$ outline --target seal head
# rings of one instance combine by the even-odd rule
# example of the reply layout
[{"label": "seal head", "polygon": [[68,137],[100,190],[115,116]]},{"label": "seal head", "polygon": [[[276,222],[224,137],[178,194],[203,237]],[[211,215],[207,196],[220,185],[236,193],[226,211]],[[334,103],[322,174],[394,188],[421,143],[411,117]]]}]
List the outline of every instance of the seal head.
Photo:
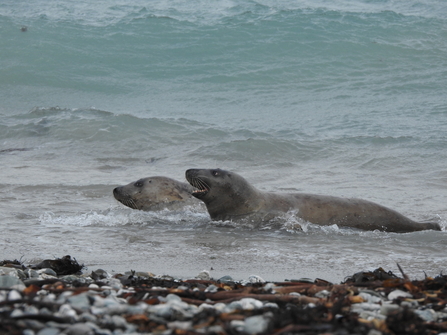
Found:
[{"label": "seal head", "polygon": [[153,177],[143,178],[123,186],[117,187],[113,190],[113,194],[116,200],[117,200],[129,208],[148,211],[169,208],[175,209],[194,204],[199,202],[191,195],[194,187],[167,177],[157,176]]},{"label": "seal head", "polygon": [[195,189],[192,193],[193,196],[203,201],[205,204],[212,219],[217,220],[224,220],[257,212],[261,207],[263,203],[263,199],[260,193],[241,176],[233,172],[219,169],[188,169],[185,175],[187,180]]}]

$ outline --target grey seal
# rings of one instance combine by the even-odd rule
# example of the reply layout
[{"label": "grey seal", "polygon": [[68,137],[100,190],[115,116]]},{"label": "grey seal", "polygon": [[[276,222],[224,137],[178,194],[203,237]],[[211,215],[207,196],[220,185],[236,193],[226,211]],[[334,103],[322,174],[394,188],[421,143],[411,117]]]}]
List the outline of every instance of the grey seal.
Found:
[{"label": "grey seal", "polygon": [[257,189],[241,176],[233,172],[217,169],[188,169],[185,174],[189,183],[197,189],[191,194],[204,202],[212,220],[233,220],[248,219],[267,221],[291,211],[296,211],[296,215],[303,220],[318,225],[331,225],[335,224],[341,227],[348,227],[365,230],[380,230],[390,232],[411,232],[423,230],[441,230],[439,224],[432,222],[421,223],[414,221],[391,209],[372,202],[360,199],[308,194],[304,193],[281,193],[263,192]]},{"label": "grey seal", "polygon": [[191,195],[194,189],[191,185],[167,177],[159,176],[154,176],[140,179],[123,186],[117,187],[113,190],[113,194],[116,200],[129,207],[135,209],[147,211],[152,211],[164,209],[180,209],[186,206],[195,205],[203,206],[200,201]]}]

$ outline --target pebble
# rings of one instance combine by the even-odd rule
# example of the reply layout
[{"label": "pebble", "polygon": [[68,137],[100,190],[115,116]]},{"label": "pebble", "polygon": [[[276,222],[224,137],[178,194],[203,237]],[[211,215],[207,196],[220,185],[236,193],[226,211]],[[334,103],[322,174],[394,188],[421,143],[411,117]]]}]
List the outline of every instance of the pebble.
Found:
[{"label": "pebble", "polygon": [[260,301],[252,298],[244,298],[240,300],[234,303],[235,304],[231,303],[230,306],[233,304],[235,306],[237,306],[237,309],[248,310],[252,310],[261,308],[263,305],[264,304]]},{"label": "pebble", "polygon": [[68,297],[67,301],[73,308],[84,311],[88,311],[90,307],[90,301],[86,293],[84,293],[77,295]]},{"label": "pebble", "polygon": [[111,277],[105,270],[101,269],[96,269],[98,270],[92,271],[91,275],[92,279],[96,280],[97,281],[104,279],[107,279]]},{"label": "pebble", "polygon": [[25,290],[25,286],[23,282],[15,276],[9,275],[0,275],[0,288],[8,288],[15,289],[21,291]]},{"label": "pebble", "polygon": [[32,269],[26,269],[24,272],[27,277],[31,279],[34,279],[39,278],[39,274],[36,270]]},{"label": "pebble", "polygon": [[[41,275],[44,274],[54,277],[57,277],[57,273],[53,270],[50,268],[45,268],[35,271],[36,273]],[[42,276],[43,279],[44,277],[44,279],[47,277]],[[52,277],[48,277],[46,278],[50,278]]]},{"label": "pebble", "polygon": [[432,309],[426,309],[424,310],[415,310],[415,313],[419,316],[424,320],[428,322],[436,321],[437,317],[437,316],[436,312]]},{"label": "pebble", "polygon": [[259,276],[255,275],[251,275],[250,277],[249,275],[248,282],[251,283],[265,283],[265,280]]},{"label": "pebble", "polygon": [[208,286],[205,290],[205,292],[215,293],[218,292],[218,287],[214,285],[212,285]]},{"label": "pebble", "polygon": [[380,304],[366,303],[358,303],[352,305],[352,308],[356,310],[371,311],[377,311],[381,309],[381,305]]},{"label": "pebble", "polygon": [[388,300],[393,300],[399,298],[410,298],[414,297],[409,293],[401,290],[394,290],[388,294]]},{"label": "pebble", "polygon": [[226,284],[230,284],[234,283],[234,281],[232,277],[227,275],[225,276],[224,276],[219,279],[218,278],[218,282],[224,283]]},{"label": "pebble", "polygon": [[210,280],[210,275],[209,271],[205,270],[201,271],[196,277],[197,279],[204,280]]},{"label": "pebble", "polygon": [[243,329],[245,333],[250,334],[255,334],[264,333],[267,331],[270,321],[271,317],[273,317],[273,313],[266,313],[263,315],[259,315],[248,317],[245,320],[244,329]]},{"label": "pebble", "polygon": [[374,303],[379,303],[383,300],[381,297],[367,293],[368,292],[360,292],[359,295],[365,302]]},{"label": "pebble", "polygon": [[78,318],[76,311],[68,304],[64,304],[60,306],[58,313],[55,314],[62,317],[69,317],[73,319],[73,320],[77,320]]},{"label": "pebble", "polygon": [[71,325],[66,329],[65,334],[70,335],[94,335],[95,333],[94,331],[88,324],[84,323],[79,323]]},{"label": "pebble", "polygon": [[57,328],[45,328],[41,330],[36,334],[39,335],[58,335],[60,332],[61,331]]},{"label": "pebble", "polygon": [[18,300],[22,299],[22,297],[20,293],[16,290],[11,290],[8,295],[7,298],[9,301]]},{"label": "pebble", "polygon": [[401,308],[399,305],[389,304],[383,304],[380,309],[380,313],[383,315],[389,315],[389,314],[398,310]]},{"label": "pebble", "polygon": [[315,295],[315,297],[320,298],[325,298],[329,297],[330,293],[330,292],[326,290],[322,290],[318,292]]}]

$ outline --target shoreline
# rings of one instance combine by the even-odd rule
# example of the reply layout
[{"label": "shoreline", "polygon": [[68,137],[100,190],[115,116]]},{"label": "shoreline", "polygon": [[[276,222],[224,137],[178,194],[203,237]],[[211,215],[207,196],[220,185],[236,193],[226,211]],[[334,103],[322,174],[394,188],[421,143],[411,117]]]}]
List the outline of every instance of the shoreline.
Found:
[{"label": "shoreline", "polygon": [[194,278],[186,279],[135,271],[113,274],[100,269],[81,273],[85,267],[69,256],[58,259],[46,260],[34,265],[26,266],[16,261],[0,261],[0,334],[170,334],[340,334],[447,334],[447,276],[427,277],[422,280],[411,280],[403,271],[398,275],[380,268],[373,271],[355,273],[341,283],[334,283],[321,279],[302,279],[278,282],[270,282],[254,275],[243,281],[236,281],[228,275],[215,279],[210,278],[209,272],[203,271]]}]

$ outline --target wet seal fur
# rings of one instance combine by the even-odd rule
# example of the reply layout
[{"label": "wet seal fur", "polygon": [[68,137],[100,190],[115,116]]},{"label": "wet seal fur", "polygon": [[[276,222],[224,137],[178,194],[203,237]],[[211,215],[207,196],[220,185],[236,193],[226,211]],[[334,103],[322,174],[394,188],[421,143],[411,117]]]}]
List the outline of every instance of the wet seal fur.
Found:
[{"label": "wet seal fur", "polygon": [[166,209],[171,209],[175,210],[180,209],[186,206],[197,205],[201,206],[201,202],[191,195],[194,189],[191,185],[167,177],[159,176],[154,176],[141,179],[123,186],[117,187],[113,190],[113,194],[116,200],[128,207],[135,209],[147,211],[152,211]]},{"label": "wet seal fur", "polygon": [[291,211],[297,211],[296,216],[308,222],[320,225],[331,225],[335,224],[341,227],[347,227],[365,230],[378,230],[403,233],[425,230],[441,230],[439,224],[432,222],[420,223],[412,220],[391,209],[369,201],[358,199],[352,199],[302,193],[279,193],[263,192],[255,188],[241,176],[233,172],[217,169],[188,169],[185,175],[189,183],[197,189],[191,194],[204,202],[212,220],[238,220],[247,218],[264,221],[273,219]]}]

